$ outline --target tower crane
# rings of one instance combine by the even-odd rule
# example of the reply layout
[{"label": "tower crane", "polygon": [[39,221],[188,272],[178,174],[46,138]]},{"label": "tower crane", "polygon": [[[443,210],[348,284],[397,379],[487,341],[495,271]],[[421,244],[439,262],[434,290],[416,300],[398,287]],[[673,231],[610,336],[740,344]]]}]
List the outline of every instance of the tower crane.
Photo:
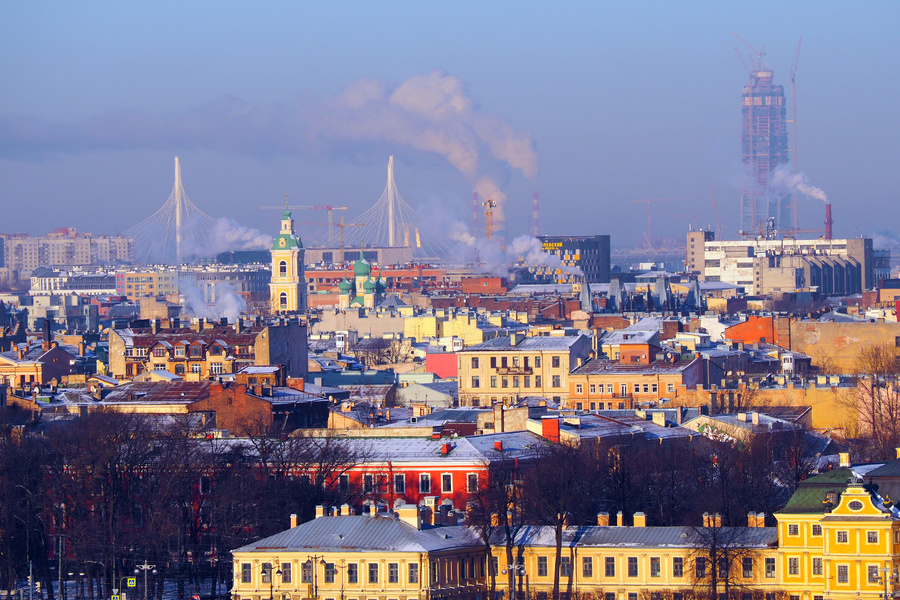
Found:
[{"label": "tower crane", "polygon": [[652,242],[653,238],[652,233],[652,225],[651,204],[655,202],[672,201],[676,201],[683,200],[683,198],[650,198],[652,199],[634,200],[633,203],[646,203],[647,207],[648,228],[647,233],[647,240],[648,248],[652,248]]},{"label": "tower crane", "polygon": [[486,208],[485,212],[486,222],[486,239],[490,240],[493,235],[493,208],[497,206],[497,202],[489,198],[483,202],[483,206]]},{"label": "tower crane", "polygon": [[722,237],[722,223],[720,217],[718,208],[717,201],[712,185],[710,185],[710,189],[712,197],[713,203],[714,212],[716,220],[717,227],[716,232],[716,239],[721,241]]},{"label": "tower crane", "polygon": [[326,210],[328,213],[328,222],[329,246],[334,246],[333,233],[334,224],[333,219],[333,211],[338,210],[344,211],[349,210],[349,207],[343,206],[321,205],[290,205],[287,203],[288,195],[285,193],[285,206],[261,206],[258,208],[265,210],[283,210],[287,209],[296,210]]},{"label": "tower crane", "polygon": [[340,233],[340,249],[344,250],[345,246],[345,234],[344,229],[347,227],[362,227],[366,226],[366,223],[351,223],[345,224],[343,216],[342,216],[338,225]]}]

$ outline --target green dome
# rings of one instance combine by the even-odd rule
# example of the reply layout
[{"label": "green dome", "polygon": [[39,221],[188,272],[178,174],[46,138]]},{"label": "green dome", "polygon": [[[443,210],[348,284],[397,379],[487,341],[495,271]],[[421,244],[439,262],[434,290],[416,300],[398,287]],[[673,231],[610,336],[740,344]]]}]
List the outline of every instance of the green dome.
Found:
[{"label": "green dome", "polygon": [[374,291],[376,287],[376,282],[374,281],[370,278],[363,283],[363,289],[368,292]]},{"label": "green dome", "polygon": [[371,272],[371,266],[369,262],[365,260],[361,250],[359,259],[354,265],[354,276],[369,276]]},{"label": "green dome", "polygon": [[338,284],[338,287],[340,291],[345,293],[349,291],[352,287],[352,283],[345,278]]}]

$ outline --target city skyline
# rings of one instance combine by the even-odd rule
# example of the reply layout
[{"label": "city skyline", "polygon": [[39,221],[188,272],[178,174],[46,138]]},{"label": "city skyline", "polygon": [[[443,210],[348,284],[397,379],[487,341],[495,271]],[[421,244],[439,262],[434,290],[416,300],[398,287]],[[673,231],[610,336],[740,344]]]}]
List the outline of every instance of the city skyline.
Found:
[{"label": "city skyline", "polygon": [[[647,230],[646,205],[634,202],[651,198],[681,198],[652,206],[654,238],[681,238],[690,225],[717,227],[710,187],[714,190],[726,238],[736,237],[744,172],[741,166],[741,91],[748,78],[733,49],[749,52],[730,32],[767,51],[764,59],[790,103],[790,73],[799,37],[804,37],[797,75],[799,170],[833,200],[836,237],[892,233],[892,222],[883,215],[896,197],[888,174],[898,158],[896,121],[889,117],[900,76],[885,65],[899,45],[889,31],[899,9],[886,1],[861,9],[827,3],[812,10],[769,3],[729,7],[696,3],[676,7],[573,5],[553,12],[538,4],[460,4],[453,7],[406,6],[395,11],[369,4],[246,7],[239,4],[121,6],[52,4],[53,12],[29,5],[6,5],[0,12],[10,31],[0,43],[9,58],[0,69],[7,84],[0,93],[0,174],[5,232],[42,233],[64,225],[99,234],[122,232],[157,211],[172,189],[172,157],[181,156],[185,189],[203,212],[275,235],[278,215],[254,207],[279,203],[287,192],[292,203],[347,205],[349,221],[373,205],[383,189],[386,157],[395,155],[397,184],[406,200],[440,228],[456,221],[471,225],[471,194],[488,180],[508,198],[505,209],[509,239],[531,232],[531,197],[536,190],[541,198],[540,233],[555,235],[613,234],[614,247],[642,243]],[[799,227],[821,229],[825,213],[819,199],[798,199]],[[321,238],[322,228],[299,225],[302,239]],[[311,211],[297,221],[325,221],[325,216]]]}]

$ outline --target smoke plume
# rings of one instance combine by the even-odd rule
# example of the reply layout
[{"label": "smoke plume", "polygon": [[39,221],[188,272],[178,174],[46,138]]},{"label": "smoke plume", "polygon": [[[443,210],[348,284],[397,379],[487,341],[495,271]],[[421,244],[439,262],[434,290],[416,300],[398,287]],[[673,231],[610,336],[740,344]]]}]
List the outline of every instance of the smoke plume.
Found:
[{"label": "smoke plume", "polygon": [[214,255],[225,251],[240,250],[263,250],[269,248],[272,243],[272,236],[263,234],[259,230],[243,226],[228,218],[219,218],[209,234],[209,247],[206,253]]},{"label": "smoke plume", "polygon": [[237,292],[235,286],[220,282],[212,283],[201,286],[192,276],[182,276],[179,281],[179,292],[183,300],[182,304],[185,315],[214,319],[225,317],[233,324],[246,308],[246,302]]},{"label": "smoke plume", "polygon": [[790,191],[795,191],[812,198],[820,200],[827,204],[828,200],[826,193],[820,188],[814,186],[809,183],[806,175],[803,172],[794,174],[788,166],[783,165],[776,168],[773,172],[770,181],[771,188],[784,188]]}]

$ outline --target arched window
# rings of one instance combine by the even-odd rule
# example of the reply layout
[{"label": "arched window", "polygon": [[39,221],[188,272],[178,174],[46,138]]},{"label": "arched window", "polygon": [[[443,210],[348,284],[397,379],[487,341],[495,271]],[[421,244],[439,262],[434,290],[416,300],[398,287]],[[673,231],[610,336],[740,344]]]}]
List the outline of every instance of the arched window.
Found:
[{"label": "arched window", "polygon": [[281,261],[279,264],[279,276],[284,277],[287,275],[287,265],[286,261]]},{"label": "arched window", "polygon": [[282,292],[280,295],[280,308],[282,309],[286,309],[288,301],[286,292]]}]

